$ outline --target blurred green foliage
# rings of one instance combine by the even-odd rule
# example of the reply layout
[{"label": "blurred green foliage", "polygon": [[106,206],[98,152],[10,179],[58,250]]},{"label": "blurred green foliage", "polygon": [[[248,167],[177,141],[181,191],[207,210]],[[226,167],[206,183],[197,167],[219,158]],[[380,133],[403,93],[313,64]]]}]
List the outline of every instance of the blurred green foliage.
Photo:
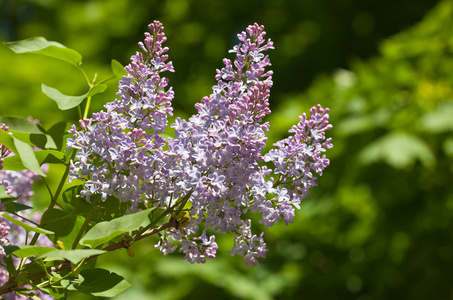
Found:
[{"label": "blurred green foliage", "polygon": [[[3,39],[11,40],[39,36],[60,42],[84,55],[84,67],[92,77],[96,71],[101,79],[109,76],[109,62],[113,57],[126,65],[147,25],[153,19],[160,19],[166,28],[170,58],[174,62],[176,73],[168,75],[176,91],[176,115],[188,116],[194,112],[193,104],[210,92],[216,68],[222,67],[221,60],[235,41],[235,34],[254,21],[264,24],[276,47],[271,56],[275,72],[271,101],[274,112],[268,120],[271,124],[270,143],[282,138],[301,113],[318,103],[331,108],[334,148],[327,152],[332,164],[319,181],[319,185],[303,203],[294,223],[287,227],[279,224],[267,232],[268,257],[256,268],[243,268],[241,259],[222,252],[218,258],[203,265],[189,265],[176,254],[165,258],[146,241],[136,243],[136,259],[119,251],[99,260],[100,265],[109,266],[135,285],[116,299],[352,299],[365,300],[388,299],[451,299],[453,292],[453,134],[453,0],[443,0],[427,12],[437,1],[373,1],[369,0],[305,1],[187,1],[181,0],[151,1],[6,1],[0,2]],[[40,118],[46,129],[61,120],[77,121],[77,111],[58,112],[55,103],[40,93],[40,83],[55,87],[67,94],[84,94],[88,89],[74,68],[50,59],[29,55],[15,55],[4,47],[0,47],[0,114]],[[111,82],[105,95],[93,98],[96,110],[115,96],[117,83]],[[219,249],[230,248],[231,239],[219,237]],[[87,299],[74,296],[70,299]]]}]

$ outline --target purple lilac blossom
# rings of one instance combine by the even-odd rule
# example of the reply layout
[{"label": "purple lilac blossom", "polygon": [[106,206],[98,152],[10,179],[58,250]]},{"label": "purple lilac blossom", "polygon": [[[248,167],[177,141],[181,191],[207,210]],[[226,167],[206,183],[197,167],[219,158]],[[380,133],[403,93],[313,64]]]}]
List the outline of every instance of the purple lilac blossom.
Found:
[{"label": "purple lilac blossom", "polygon": [[[171,62],[166,64],[168,48],[161,46],[165,39],[162,24],[156,21],[149,25],[150,33],[145,33],[145,42],[138,44],[145,54],[139,53],[131,57],[132,63],[125,68],[128,73],[119,83],[119,99],[105,105],[106,111],[93,114],[93,118],[80,121],[81,132],[74,125],[70,131],[74,136],[68,140],[68,147],[78,149],[77,160],[71,163],[70,180],[77,178],[86,181],[82,194],[89,201],[94,194],[104,199],[109,195],[131,203],[134,212],[140,204],[169,208],[182,199],[188,199],[178,210],[187,212],[188,219],[183,228],[168,228],[156,246],[165,256],[178,248],[171,240],[180,242],[179,251],[184,253],[184,258],[192,263],[205,263],[205,257],[215,258],[217,247],[214,236],[206,236],[209,227],[220,233],[233,233],[235,237],[230,253],[242,256],[247,266],[258,265],[258,257],[265,257],[267,251],[263,236],[251,233],[251,220],[246,217],[246,212],[259,213],[262,217],[260,223],[270,227],[282,218],[286,225],[293,221],[295,210],[316,183],[315,173],[320,175],[330,161],[321,153],[332,147],[331,140],[325,138],[325,131],[330,129],[328,110],[319,105],[310,110],[311,116],[301,115],[299,123],[289,131],[295,134],[274,144],[277,148],[262,156],[266,141],[265,132],[269,130],[269,123],[262,120],[270,113],[269,98],[272,81],[269,56],[262,53],[274,48],[271,39],[266,40],[264,28],[255,23],[238,35],[240,43],[228,52],[235,54],[235,60],[224,59],[224,67],[216,72],[213,93],[194,106],[198,112],[187,120],[178,117],[171,126],[175,131],[175,137],[166,141],[159,136],[167,126],[167,117],[172,111],[170,104],[173,94],[166,78],[160,77],[161,71],[174,71]],[[270,170],[263,162],[269,162],[276,167]]]},{"label": "purple lilac blossom", "polygon": [[[15,202],[27,205],[31,205],[30,198],[33,194],[32,188],[34,181],[41,177],[36,173],[29,170],[18,171],[0,170],[0,180],[9,181],[10,195],[14,197],[19,197]],[[4,255],[4,246],[13,245],[25,245],[26,237],[26,233],[23,228],[7,220],[0,216],[0,261],[3,265],[2,259]],[[40,212],[30,213],[27,211],[22,211],[18,214],[30,220],[36,224],[40,222],[41,216]],[[42,235],[38,238],[37,245],[42,246],[53,247],[54,245],[46,236]],[[9,276],[4,266],[0,266],[0,286],[5,284],[8,280]],[[3,295],[4,299],[31,299],[21,295],[18,295],[13,292]],[[33,291],[33,293],[37,295],[42,299],[54,299],[53,297],[46,295],[39,291]],[[33,233],[29,232],[28,240],[31,240]],[[13,256],[13,258],[16,265],[20,261]],[[19,219],[24,222],[24,219],[13,216],[15,218]]]}]

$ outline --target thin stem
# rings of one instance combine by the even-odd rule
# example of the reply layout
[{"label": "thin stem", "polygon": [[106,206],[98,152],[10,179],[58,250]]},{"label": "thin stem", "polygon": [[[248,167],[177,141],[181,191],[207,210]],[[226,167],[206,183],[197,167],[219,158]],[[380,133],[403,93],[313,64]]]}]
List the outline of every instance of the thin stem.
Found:
[{"label": "thin stem", "polygon": [[113,76],[102,80],[98,82],[98,84],[102,84],[108,81],[116,78],[117,77]]},{"label": "thin stem", "polygon": [[88,78],[88,77],[85,72],[81,67],[78,67],[81,72],[83,75],[86,81],[90,87],[91,88],[92,86],[89,79]]},{"label": "thin stem", "polygon": [[79,104],[77,107],[79,118],[80,119],[82,119],[82,114],[81,109]]},{"label": "thin stem", "polygon": [[82,227],[78,233],[76,238],[75,239],[71,248],[71,249],[75,249],[76,248],[86,229],[96,209],[97,204],[98,204],[101,199],[100,195],[98,195],[95,200],[89,213],[82,226]]},{"label": "thin stem", "polygon": [[91,98],[93,97],[89,96],[87,99],[87,101],[84,112],[83,117],[83,119],[86,119],[88,115],[90,104],[91,106]]},{"label": "thin stem", "polygon": [[[61,179],[56,191],[51,200],[51,202],[48,207],[46,211],[41,218],[40,227],[44,227],[46,224],[50,214],[50,210],[54,208],[65,184],[66,183],[69,172],[69,162],[66,167],[65,171]],[[39,233],[35,233],[30,243],[30,245],[34,245],[37,241],[38,238],[40,234]],[[75,150],[74,149],[71,155],[70,160],[74,159],[77,151]]]},{"label": "thin stem", "polygon": [[[135,242],[155,234],[166,229],[177,226],[176,220],[170,220],[170,221],[149,231],[138,237],[134,239],[134,243]],[[72,266],[69,261],[64,261],[64,262],[54,267],[50,267],[49,271],[58,273],[64,270],[70,270]],[[17,282],[12,281],[4,285],[0,288],[0,295],[7,294],[5,293],[13,292],[13,289],[17,287]],[[123,242],[119,242],[111,245],[101,249],[108,252],[119,249],[125,248],[127,247]],[[40,279],[44,277],[48,274],[47,270],[42,272],[41,272],[31,276],[29,278],[32,282]],[[87,261],[97,257],[103,254],[98,254],[86,258],[85,261]],[[72,273],[68,273],[65,277],[70,274]]]},{"label": "thin stem", "polygon": [[179,205],[183,207],[190,197],[193,192],[194,191],[190,191],[187,195],[180,199],[172,206],[168,208],[161,214],[148,225],[141,230],[136,234],[134,239],[138,238],[145,232],[156,225],[156,224],[170,213]]},{"label": "thin stem", "polygon": [[50,195],[51,200],[53,197],[53,195],[49,185],[45,177],[42,177],[42,179]]}]

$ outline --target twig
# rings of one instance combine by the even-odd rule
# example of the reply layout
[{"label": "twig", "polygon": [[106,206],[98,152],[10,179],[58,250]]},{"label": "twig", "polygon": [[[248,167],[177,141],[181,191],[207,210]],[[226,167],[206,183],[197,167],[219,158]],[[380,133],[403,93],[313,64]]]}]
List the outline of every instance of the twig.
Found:
[{"label": "twig", "polygon": [[[134,239],[133,242],[138,241],[155,234],[161,231],[172,227],[176,227],[177,223],[176,219],[171,219],[170,221],[164,224],[146,232],[139,236]],[[53,272],[58,272],[71,269],[71,265],[70,261],[65,261],[60,264],[54,267],[50,267],[48,271]],[[13,291],[14,288],[17,288],[17,282],[9,282],[0,288],[0,295],[2,295]],[[129,247],[122,242],[117,243],[113,244],[102,249],[103,250],[109,252],[119,249],[125,248]],[[42,278],[46,276],[46,272],[45,271],[38,273],[29,277],[30,281],[35,281]],[[103,254],[96,254],[98,255],[93,255],[86,258],[86,261],[94,258]]]}]

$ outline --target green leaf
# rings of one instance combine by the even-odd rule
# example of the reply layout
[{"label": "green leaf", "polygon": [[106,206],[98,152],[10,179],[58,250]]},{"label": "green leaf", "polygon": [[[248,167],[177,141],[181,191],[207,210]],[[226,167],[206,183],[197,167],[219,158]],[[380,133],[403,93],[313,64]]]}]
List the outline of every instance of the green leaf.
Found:
[{"label": "green leaf", "polygon": [[43,130],[35,123],[26,119],[13,117],[1,116],[0,117],[0,123],[4,123],[9,126],[9,130],[14,131],[22,132],[35,133],[39,133],[37,134],[43,133]]},{"label": "green leaf", "polygon": [[[21,163],[17,164],[17,158],[13,159],[13,164],[15,168],[29,169],[44,177],[47,177],[42,171],[32,148],[30,145],[10,135],[6,132],[0,129],[0,144],[2,144],[8,148],[20,158],[20,162]],[[6,170],[8,166],[4,166]]]},{"label": "green leaf", "polygon": [[80,245],[88,246],[94,248],[124,233],[133,231],[141,227],[149,224],[148,216],[153,208],[149,209],[132,214],[123,216],[109,221],[101,222],[97,224],[90,229],[80,241]]},{"label": "green leaf", "polygon": [[54,124],[52,127],[47,130],[47,132],[52,138],[55,142],[56,146],[56,149],[62,150],[65,148],[63,148],[66,144],[66,140],[64,137],[65,134],[68,134],[68,131],[71,125],[67,122],[61,122]]},{"label": "green leaf", "polygon": [[112,71],[117,78],[121,78],[122,76],[127,74],[127,73],[124,68],[124,67],[121,63],[114,59],[112,59],[111,64]]},{"label": "green leaf", "polygon": [[86,98],[103,92],[108,87],[105,85],[98,85],[93,87],[86,93],[82,95],[78,96],[68,96],[63,94],[58,90],[42,84],[42,92],[57,103],[59,110],[67,110],[73,108],[77,106]]},{"label": "green leaf", "polygon": [[[42,150],[38,151],[33,151],[39,165],[41,165],[45,163],[64,164],[66,160],[64,153],[56,150]],[[20,171],[28,168],[24,166],[24,165],[20,157],[18,156],[5,157],[3,165],[5,169],[15,171]]]},{"label": "green leaf", "polygon": [[76,51],[72,49],[68,48],[61,44],[53,41],[48,41],[42,37],[37,37],[19,41],[5,42],[5,45],[10,48],[14,52],[19,54],[24,53],[30,53],[43,55],[62,60],[71,64],[75,66],[79,66],[82,60],[82,56]]},{"label": "green leaf", "polygon": [[25,229],[25,231],[30,232],[34,232],[42,234],[54,234],[54,232],[40,228],[29,225],[18,220],[13,218],[7,214],[2,214],[3,217],[9,221]]},{"label": "green leaf", "polygon": [[420,121],[422,126],[430,133],[438,133],[449,132],[453,131],[453,117],[452,119],[453,111],[453,102],[443,102],[439,103],[436,111],[427,113],[423,115]]},{"label": "green leaf", "polygon": [[362,162],[366,164],[370,164],[379,161],[383,161],[397,169],[402,169],[408,167],[414,163],[418,158],[426,167],[430,167],[434,165],[436,159],[431,150],[422,139],[412,134],[401,132],[391,132],[373,142],[362,150],[359,157]]},{"label": "green leaf", "polygon": [[6,268],[9,274],[9,276],[13,277],[17,275],[17,271],[15,267],[14,261],[12,256],[3,256],[2,259],[5,264],[6,264]]},{"label": "green leaf", "polygon": [[9,132],[12,132],[14,137],[22,141],[33,145],[38,147],[42,149],[47,149],[51,148],[53,149],[57,148],[55,143],[52,137],[45,132],[41,127],[33,122],[26,119],[12,117],[0,116],[0,123],[5,123],[9,128]]},{"label": "green leaf", "polygon": [[100,297],[114,297],[118,295],[123,292],[131,286],[123,277],[117,274],[104,269],[96,268],[91,269],[87,269],[80,272],[79,277],[81,283],[77,285],[73,283],[68,288],[68,290],[76,291],[81,293],[95,296]]},{"label": "green leaf", "polygon": [[6,132],[2,130],[0,130],[0,144],[3,145],[12,151],[12,152],[17,154],[17,150],[14,143],[14,139],[11,135]]},{"label": "green leaf", "polygon": [[7,201],[12,200],[18,199],[6,193],[5,187],[4,186],[0,184],[0,199],[6,199]]},{"label": "green leaf", "polygon": [[32,148],[30,145],[17,139],[13,137],[15,147],[17,151],[16,154],[19,155],[23,165],[28,169],[29,169],[44,177],[46,177],[46,176],[42,171]]},{"label": "green leaf", "polygon": [[78,233],[81,229],[85,220],[83,216],[78,215],[73,211],[65,211],[57,209],[46,210],[45,214],[50,214],[47,218],[48,222],[42,226],[46,229],[52,231],[56,234],[52,238],[52,242],[60,241],[69,248],[72,244]]},{"label": "green leaf", "polygon": [[22,245],[17,245],[19,246],[13,245],[15,246],[6,246],[4,247],[6,255],[12,254],[17,257],[20,258],[24,258],[32,256],[39,256],[51,251],[55,251],[59,249],[57,249],[52,247],[34,246]]},{"label": "green leaf", "polygon": [[103,93],[106,90],[107,86],[108,85],[101,84],[99,85],[93,86],[90,90],[87,95],[87,97],[93,96],[97,94]]},{"label": "green leaf", "polygon": [[[23,210],[31,209],[33,207],[12,201],[20,197],[9,199],[5,197],[6,198],[2,198],[0,194],[0,197],[2,200],[1,204],[6,207],[4,211],[7,212],[12,213],[16,213]],[[3,186],[0,186],[0,190],[1,188]]]},{"label": "green leaf", "polygon": [[47,261],[60,260],[68,260],[72,262],[74,264],[78,264],[81,260],[94,255],[97,255],[105,253],[106,251],[98,249],[77,249],[75,250],[58,250],[45,253],[39,256],[38,258],[43,258],[47,260]]}]

